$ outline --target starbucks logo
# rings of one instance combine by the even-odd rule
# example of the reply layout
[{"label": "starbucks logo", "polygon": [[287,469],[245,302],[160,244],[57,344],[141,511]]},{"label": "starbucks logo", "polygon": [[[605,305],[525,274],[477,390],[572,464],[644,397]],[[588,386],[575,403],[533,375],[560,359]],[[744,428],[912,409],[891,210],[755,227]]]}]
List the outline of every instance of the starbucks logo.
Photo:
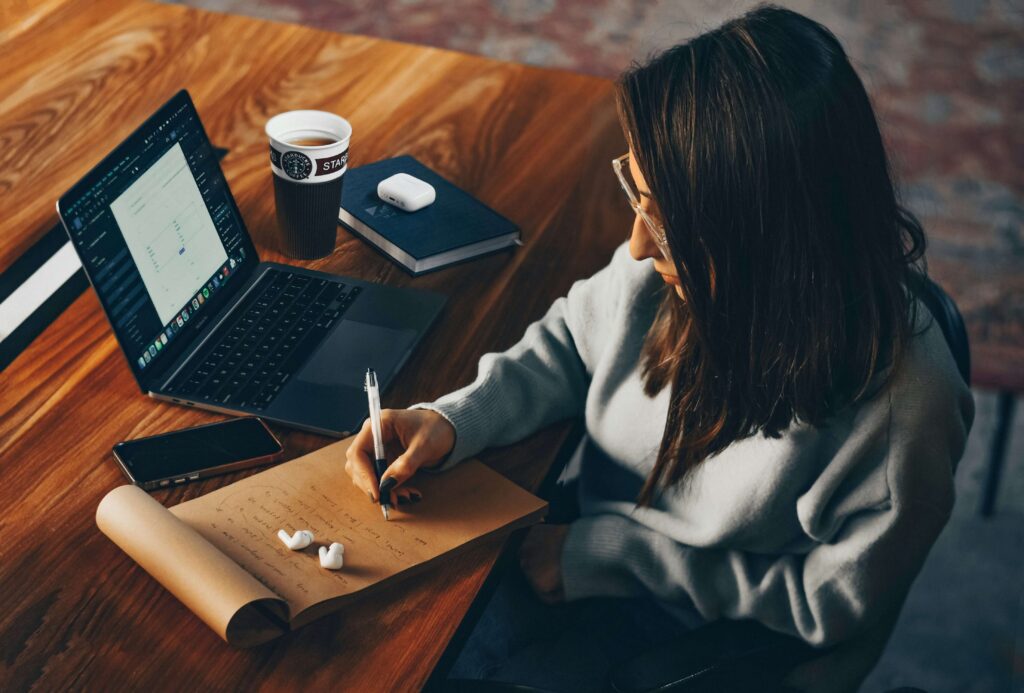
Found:
[{"label": "starbucks logo", "polygon": [[312,161],[305,155],[296,151],[288,151],[281,157],[281,169],[291,178],[297,180],[302,180],[308,178],[313,169]]}]

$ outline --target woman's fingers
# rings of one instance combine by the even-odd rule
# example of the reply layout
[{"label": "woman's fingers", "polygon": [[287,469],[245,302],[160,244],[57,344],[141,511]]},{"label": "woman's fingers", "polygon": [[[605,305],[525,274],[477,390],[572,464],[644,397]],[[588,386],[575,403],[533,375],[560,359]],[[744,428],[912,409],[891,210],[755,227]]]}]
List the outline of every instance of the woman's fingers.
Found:
[{"label": "woman's fingers", "polygon": [[419,502],[422,498],[421,493],[415,488],[408,486],[403,486],[392,491],[393,500],[398,506],[409,505]]},{"label": "woman's fingers", "polygon": [[422,495],[417,489],[403,487],[402,484],[414,475],[422,461],[423,455],[419,447],[415,445],[397,458],[388,468],[378,486],[373,461],[371,457],[374,453],[371,427],[367,421],[355,437],[348,450],[345,469],[352,479],[353,483],[366,492],[372,501],[379,502],[379,488],[384,488],[390,499],[392,505],[418,502]]},{"label": "woman's fingers", "polygon": [[347,459],[345,469],[355,485],[366,492],[372,501],[378,502],[378,486],[372,457],[374,449],[371,426],[368,419],[353,440],[346,454]]},{"label": "woman's fingers", "polygon": [[372,469],[372,465],[364,455],[362,460],[358,459],[358,453],[355,459],[350,456],[346,463],[345,469],[351,478],[354,484],[361,490],[365,492],[370,500],[375,502],[378,500],[377,495],[377,486]]},{"label": "woman's fingers", "polygon": [[418,445],[414,443],[410,448],[396,458],[394,462],[389,466],[382,476],[381,484],[382,488],[388,479],[394,479],[393,487],[401,486],[406,481],[414,475],[423,462],[423,457],[422,448]]},{"label": "woman's fingers", "polygon": [[[421,493],[416,489],[402,485],[410,479],[423,464],[428,463],[432,460],[418,441],[414,441],[409,448],[394,461],[383,474],[380,488],[391,493],[392,504],[403,504],[407,502],[418,502],[422,497]],[[404,500],[400,500],[400,496],[404,496]]]},{"label": "woman's fingers", "polygon": [[354,437],[346,455],[346,470],[355,485],[365,491],[370,499],[376,503],[383,492],[393,505],[415,503],[423,496],[415,489],[403,491],[405,483],[423,466],[436,466],[454,447],[455,429],[437,413],[427,410],[382,410],[382,444],[392,453],[402,451],[389,466],[378,485],[374,467],[375,451],[371,424],[367,420]]}]

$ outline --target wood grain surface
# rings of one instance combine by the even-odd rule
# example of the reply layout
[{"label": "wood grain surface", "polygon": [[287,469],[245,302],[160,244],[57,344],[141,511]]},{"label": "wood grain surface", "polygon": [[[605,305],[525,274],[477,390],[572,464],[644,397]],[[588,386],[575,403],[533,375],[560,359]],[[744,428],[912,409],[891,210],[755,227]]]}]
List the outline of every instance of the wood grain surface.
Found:
[{"label": "wood grain surface", "polygon": [[[321,108],[343,114],[353,124],[352,166],[409,152],[522,226],[524,247],[414,279],[341,229],[335,253],[307,266],[380,282],[436,290],[451,296],[446,312],[384,397],[386,407],[432,399],[472,380],[481,354],[510,346],[573,282],[603,266],[629,229],[630,217],[608,164],[624,148],[609,81],[504,63],[444,51],[130,0],[13,1],[0,14],[0,272],[55,223],[54,200],[178,89],[188,87],[214,144],[231,149],[222,166],[263,259],[292,262],[277,252],[271,180],[262,125],[274,113],[295,108]],[[0,690],[121,689],[176,690],[249,689],[413,690],[422,687],[500,552],[501,541],[482,546],[384,594],[258,649],[230,648],[98,532],[93,511],[104,494],[123,481],[109,451],[119,441],[215,420],[220,416],[149,400],[138,391],[92,290],[79,297],[0,377]],[[559,424],[515,446],[486,453],[483,460],[528,489],[536,489],[568,428]],[[236,474],[154,494],[164,504],[175,504],[240,478]],[[323,446],[328,438],[277,428],[291,458]]]}]

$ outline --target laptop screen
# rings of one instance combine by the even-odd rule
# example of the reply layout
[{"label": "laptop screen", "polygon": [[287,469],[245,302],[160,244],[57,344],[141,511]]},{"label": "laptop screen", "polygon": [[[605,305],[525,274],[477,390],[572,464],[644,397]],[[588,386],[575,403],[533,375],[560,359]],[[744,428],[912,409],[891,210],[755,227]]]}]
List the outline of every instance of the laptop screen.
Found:
[{"label": "laptop screen", "polygon": [[155,375],[164,373],[229,297],[234,294],[259,260],[188,92],[182,90],[59,201],[60,215],[137,379],[145,391]]}]

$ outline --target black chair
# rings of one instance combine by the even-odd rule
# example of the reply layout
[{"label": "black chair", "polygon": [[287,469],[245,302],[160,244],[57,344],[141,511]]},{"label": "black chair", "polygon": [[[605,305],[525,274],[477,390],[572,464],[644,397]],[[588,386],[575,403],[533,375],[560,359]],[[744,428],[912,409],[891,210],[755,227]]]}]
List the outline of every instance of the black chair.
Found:
[{"label": "black chair", "polygon": [[[781,634],[753,621],[721,620],[704,625],[625,662],[612,672],[608,684],[608,690],[618,693],[781,693],[788,691],[783,680],[802,665],[813,665],[816,659],[823,661],[837,648],[815,649],[798,638]],[[970,355],[966,329],[959,311],[950,297],[927,276],[915,277],[911,290],[928,309],[939,326],[965,383],[970,384]],[[540,693],[535,689],[518,685],[475,681],[448,681],[444,688],[455,693]],[[884,633],[878,646],[879,655],[896,616],[880,627]],[[578,438],[566,444],[575,447]],[[902,688],[901,693],[918,689]]]},{"label": "black chair", "polygon": [[969,388],[971,382],[971,359],[967,331],[960,312],[952,298],[936,283],[925,275],[914,275],[911,288],[920,301],[926,306],[940,327],[962,378]]}]

